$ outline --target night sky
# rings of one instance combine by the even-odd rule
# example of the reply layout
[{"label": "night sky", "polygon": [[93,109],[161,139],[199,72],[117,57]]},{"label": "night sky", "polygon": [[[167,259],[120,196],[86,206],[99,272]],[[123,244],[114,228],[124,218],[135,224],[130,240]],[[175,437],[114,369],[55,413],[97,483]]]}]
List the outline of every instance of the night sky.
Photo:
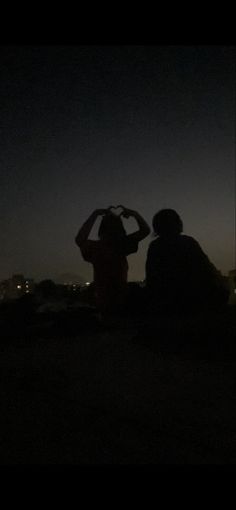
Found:
[{"label": "night sky", "polygon": [[[0,161],[0,181],[1,191],[0,214],[0,279],[7,278],[14,273],[22,273],[37,280],[56,277],[65,272],[75,273],[91,281],[92,266],[83,261],[74,239],[79,228],[94,209],[119,204],[138,211],[151,226],[153,215],[162,207],[175,208],[183,220],[185,234],[195,237],[218,269],[225,273],[235,267],[235,50],[231,46],[69,46],[52,45],[48,46],[1,46],[0,115],[1,142]],[[144,279],[147,248],[152,238],[151,234],[140,246],[138,253],[129,257],[129,280]],[[136,227],[135,220],[125,220],[126,231],[131,232]]]}]

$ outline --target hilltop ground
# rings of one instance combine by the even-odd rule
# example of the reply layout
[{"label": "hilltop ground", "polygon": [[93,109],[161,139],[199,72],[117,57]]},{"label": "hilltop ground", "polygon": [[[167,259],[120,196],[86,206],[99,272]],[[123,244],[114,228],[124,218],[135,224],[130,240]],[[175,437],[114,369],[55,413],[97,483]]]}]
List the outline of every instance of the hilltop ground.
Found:
[{"label": "hilltop ground", "polygon": [[0,347],[1,392],[0,461],[1,465],[70,465],[213,464],[234,464],[236,459],[235,371],[236,363],[235,334],[236,330],[235,309],[231,308],[221,316],[167,321],[163,319],[151,327],[150,322],[136,317],[131,320],[124,319],[100,325],[90,309],[54,314],[40,319],[40,323],[29,323],[25,326],[15,317],[4,331]]}]

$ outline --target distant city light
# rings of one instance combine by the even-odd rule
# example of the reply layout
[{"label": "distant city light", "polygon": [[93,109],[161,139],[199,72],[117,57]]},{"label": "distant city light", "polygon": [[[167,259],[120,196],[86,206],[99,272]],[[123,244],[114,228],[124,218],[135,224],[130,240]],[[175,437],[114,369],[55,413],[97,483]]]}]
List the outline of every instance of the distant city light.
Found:
[{"label": "distant city light", "polygon": [[21,289],[22,288],[21,285],[17,285],[17,289]]},{"label": "distant city light", "polygon": [[236,295],[236,289],[235,287],[234,292]]},{"label": "distant city light", "polygon": [[86,286],[89,286],[90,284],[90,282],[86,282]]},{"label": "distant city light", "polygon": [[26,293],[29,293],[29,290],[26,290]]}]

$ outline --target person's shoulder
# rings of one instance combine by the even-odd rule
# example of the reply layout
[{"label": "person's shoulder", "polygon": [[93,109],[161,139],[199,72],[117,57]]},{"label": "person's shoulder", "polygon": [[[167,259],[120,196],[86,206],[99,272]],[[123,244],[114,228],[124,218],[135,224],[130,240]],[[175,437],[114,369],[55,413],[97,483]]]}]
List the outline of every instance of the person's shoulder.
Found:
[{"label": "person's shoulder", "polygon": [[193,245],[197,246],[199,244],[193,237],[183,234],[182,233],[179,237],[182,243],[190,245],[194,246]]},{"label": "person's shoulder", "polygon": [[190,251],[193,256],[195,254],[196,256],[202,253],[202,249],[200,245],[196,239],[190,236],[185,235],[181,235],[180,237],[181,241],[181,245],[183,250],[187,250],[189,253]]},{"label": "person's shoulder", "polygon": [[160,237],[156,237],[150,242],[149,246],[155,246],[159,244],[160,242]]},{"label": "person's shoulder", "polygon": [[158,248],[158,247],[160,244],[160,239],[158,238],[156,238],[150,242],[148,249],[149,252],[153,251]]}]

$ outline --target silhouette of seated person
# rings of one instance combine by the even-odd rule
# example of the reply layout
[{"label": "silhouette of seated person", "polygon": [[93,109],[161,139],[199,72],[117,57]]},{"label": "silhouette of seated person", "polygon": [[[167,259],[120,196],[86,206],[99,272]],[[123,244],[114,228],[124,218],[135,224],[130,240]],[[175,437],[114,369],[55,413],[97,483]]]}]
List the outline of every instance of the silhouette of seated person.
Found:
[{"label": "silhouette of seated person", "polygon": [[[122,310],[124,306],[127,294],[128,263],[126,257],[131,254],[137,252],[139,242],[147,236],[150,232],[150,228],[141,216],[137,212],[118,205],[117,208],[111,207],[107,209],[101,209],[95,210],[81,228],[78,233],[75,240],[80,249],[84,260],[93,264],[95,296],[97,306],[101,312],[106,312]],[[131,234],[127,235],[122,221],[122,217],[127,218],[132,217],[136,219],[140,229]],[[89,240],[89,235],[96,220],[101,215],[102,219],[98,232],[99,241]]]},{"label": "silhouette of seated person", "polygon": [[153,228],[157,238],[150,243],[147,255],[146,266],[146,287],[149,306],[157,310],[169,312],[181,312],[199,310],[219,309],[227,303],[229,296],[229,292],[221,274],[210,261],[196,240],[189,236],[182,234],[183,228],[182,220],[174,210],[170,209],[162,209],[153,218]]}]

